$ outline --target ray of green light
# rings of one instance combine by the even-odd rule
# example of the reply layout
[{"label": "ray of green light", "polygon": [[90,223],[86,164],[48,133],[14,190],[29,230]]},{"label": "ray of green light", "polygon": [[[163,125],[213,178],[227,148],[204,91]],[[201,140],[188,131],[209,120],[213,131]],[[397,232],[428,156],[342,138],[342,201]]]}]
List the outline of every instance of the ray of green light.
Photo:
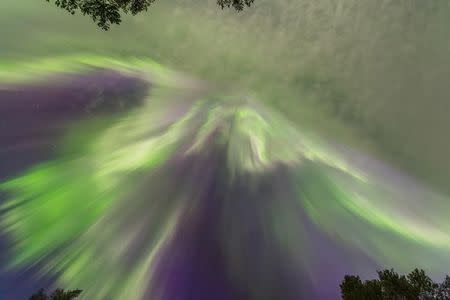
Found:
[{"label": "ray of green light", "polygon": [[75,54],[77,55],[35,59],[23,62],[4,62],[0,61],[0,84],[7,84],[30,83],[42,80],[49,77],[67,74],[79,74],[93,69],[107,69],[127,74],[143,76],[143,77],[161,85],[175,85],[176,80],[179,78],[176,73],[168,69],[148,58],[139,58],[133,57],[125,59],[120,59],[112,57],[91,55]]}]

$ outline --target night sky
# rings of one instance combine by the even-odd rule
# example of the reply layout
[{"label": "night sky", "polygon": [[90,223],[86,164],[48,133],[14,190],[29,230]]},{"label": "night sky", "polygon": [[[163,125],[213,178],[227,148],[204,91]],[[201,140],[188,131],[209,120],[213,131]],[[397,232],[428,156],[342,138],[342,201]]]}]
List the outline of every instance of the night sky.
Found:
[{"label": "night sky", "polygon": [[279,299],[337,299],[339,282],[346,273],[358,273],[369,278],[377,268],[392,266],[402,270],[419,266],[433,271],[433,275],[441,276],[448,261],[447,198],[432,191],[405,174],[376,159],[296,127],[275,110],[268,108],[249,96],[228,95],[176,75],[157,77],[164,70],[150,66],[134,67],[130,62],[124,74],[123,63],[111,66],[111,71],[100,70],[103,60],[91,60],[82,74],[67,75],[36,83],[14,83],[1,91],[2,115],[7,116],[2,124],[2,207],[2,260],[6,268],[2,275],[2,293],[9,299],[23,298],[40,287],[51,288],[57,286],[83,289],[85,299]]},{"label": "night sky", "polygon": [[103,33],[88,17],[69,15],[44,1],[24,0],[2,0],[0,4],[0,279],[0,300],[24,300],[40,288],[51,290],[58,287],[84,290],[80,299],[222,300],[339,299],[339,283],[346,274],[357,274],[363,279],[375,278],[377,269],[392,268],[402,273],[421,267],[436,281],[450,270],[450,197],[448,186],[450,172],[448,128],[450,63],[448,59],[450,7],[416,2],[408,6],[395,1],[359,1],[257,0],[252,7],[238,14],[218,9],[215,2],[204,6],[185,0],[158,1],[147,14],[124,18],[123,24]]}]

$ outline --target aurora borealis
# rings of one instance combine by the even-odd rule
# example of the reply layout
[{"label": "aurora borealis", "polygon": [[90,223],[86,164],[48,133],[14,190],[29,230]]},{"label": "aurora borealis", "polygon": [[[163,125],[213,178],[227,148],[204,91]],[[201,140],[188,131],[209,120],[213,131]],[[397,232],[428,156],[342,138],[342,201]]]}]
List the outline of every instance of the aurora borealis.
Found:
[{"label": "aurora borealis", "polygon": [[404,273],[421,267],[437,281],[450,272],[449,169],[447,129],[450,125],[448,96],[450,13],[448,5],[435,6],[422,1],[324,0],[257,0],[252,7],[239,14],[219,10],[214,0],[203,5],[191,0],[157,1],[148,13],[130,18],[108,32],[102,32],[81,15],[70,16],[41,0],[1,0],[0,15],[0,300],[24,300],[40,288],[82,289],[81,299],[220,300],[339,299],[339,283],[345,274],[358,274],[364,279],[374,278],[377,269],[392,268]]},{"label": "aurora borealis", "polygon": [[[57,102],[37,97],[38,91],[32,91],[33,105],[41,105],[44,114],[57,110],[28,129],[25,146],[13,141],[18,148],[32,147],[35,141],[52,134],[61,136],[53,142],[57,150],[41,162],[36,162],[14,177],[4,180],[0,186],[5,196],[2,206],[1,230],[7,238],[9,261],[5,272],[35,267],[33,276],[56,279],[56,285],[82,287],[84,299],[272,299],[336,298],[336,287],[343,274],[354,270],[366,272],[379,266],[391,265],[404,270],[420,263],[441,275],[450,258],[447,213],[449,204],[447,199],[380,161],[337,144],[328,142],[308,131],[299,129],[274,110],[266,107],[250,96],[226,95],[149,61],[120,61],[99,57],[78,56],[34,62],[35,74],[45,74],[46,66],[64,65],[64,77],[53,67],[51,85],[66,86],[57,94],[66,102]],[[107,91],[116,88],[116,93],[106,94],[99,101],[97,93],[83,93],[77,107],[69,91],[79,93],[94,80]],[[24,89],[22,97],[16,95],[15,101],[26,101],[26,85],[31,85],[19,67],[8,87]],[[117,106],[114,99],[123,100],[120,90],[124,90],[129,96],[136,92],[135,101]],[[14,156],[18,149],[6,147],[2,157]],[[46,83],[37,83],[36,89],[52,90]],[[95,71],[107,65],[110,71]],[[116,105],[121,112],[112,110]]]}]

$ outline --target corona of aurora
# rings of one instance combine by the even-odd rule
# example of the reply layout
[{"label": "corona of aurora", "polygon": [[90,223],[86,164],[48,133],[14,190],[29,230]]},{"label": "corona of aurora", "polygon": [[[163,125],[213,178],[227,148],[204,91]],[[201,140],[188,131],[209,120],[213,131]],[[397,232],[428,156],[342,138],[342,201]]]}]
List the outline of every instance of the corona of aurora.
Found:
[{"label": "corona of aurora", "polygon": [[[407,270],[417,266],[433,270],[435,277],[443,274],[450,262],[450,241],[449,200],[386,163],[295,126],[274,109],[266,107],[249,93],[223,91],[165,68],[149,60],[120,60],[104,57],[74,56],[7,65],[0,74],[0,81],[6,89],[30,90],[32,103],[49,115],[20,130],[28,139],[23,148],[45,142],[50,136],[57,135],[52,141],[54,151],[44,159],[11,176],[4,176],[0,186],[2,193],[0,228],[6,238],[9,262],[4,271],[33,269],[33,278],[51,278],[54,286],[83,289],[82,299],[150,299],[154,300],[193,299],[331,299],[337,296],[337,284],[344,274],[351,272],[367,273],[379,267],[392,267]],[[137,94],[134,98],[112,93],[82,95],[70,84],[89,85],[103,77],[115,83],[105,89],[112,89],[121,84]],[[39,86],[66,86],[61,91],[39,98]],[[67,117],[64,124],[52,119],[63,111]],[[14,151],[6,146],[2,151],[2,159]],[[79,106],[72,108],[75,98]]]}]

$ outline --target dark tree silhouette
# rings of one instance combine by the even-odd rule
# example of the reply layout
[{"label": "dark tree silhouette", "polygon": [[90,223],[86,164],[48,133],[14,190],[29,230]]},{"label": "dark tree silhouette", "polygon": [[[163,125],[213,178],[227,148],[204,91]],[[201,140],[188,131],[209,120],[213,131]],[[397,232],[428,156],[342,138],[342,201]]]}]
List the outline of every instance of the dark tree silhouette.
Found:
[{"label": "dark tree silhouette", "polygon": [[409,283],[407,279],[404,275],[400,275],[391,269],[392,270],[388,270],[378,271],[379,281],[381,282],[383,295],[383,299],[412,299],[412,292]]},{"label": "dark tree silhouette", "polygon": [[48,300],[48,297],[44,290],[45,289],[42,289],[38,291],[38,292],[31,296],[29,300]]},{"label": "dark tree silhouette", "polygon": [[346,275],[340,285],[342,298],[345,300],[432,300],[450,300],[450,278],[448,275],[441,284],[434,283],[426,274],[423,270],[416,269],[407,275],[400,275],[392,269],[386,270],[378,271],[378,279],[370,280],[362,282],[359,276],[354,276]]},{"label": "dark tree silhouette", "polygon": [[382,294],[381,283],[377,280],[373,280],[362,282],[359,276],[351,276],[347,275],[344,279],[340,286],[343,299],[348,300],[362,300],[360,299],[375,300],[382,299]]},{"label": "dark tree silhouette", "polygon": [[437,295],[437,290],[439,285],[435,283],[427,276],[423,270],[416,269],[406,276],[410,285],[412,296],[418,299],[435,299]]},{"label": "dark tree silhouette", "polygon": [[448,276],[446,276],[444,280],[439,286],[437,290],[437,294],[436,298],[439,300],[445,300],[450,299],[450,277]]},{"label": "dark tree silhouette", "polygon": [[29,300],[71,300],[75,299],[80,295],[82,291],[77,289],[78,290],[73,290],[65,291],[62,289],[57,289],[49,296],[46,294],[44,289],[41,289],[35,294],[30,297]]},{"label": "dark tree silhouette", "polygon": [[[45,0],[48,2],[52,2],[57,6],[66,10],[72,14],[75,14],[78,10],[84,15],[89,15],[99,27],[105,30],[108,30],[112,24],[120,24],[121,20],[121,15],[129,13],[135,15],[141,12],[146,11],[155,0]],[[217,0],[218,5],[223,9],[226,8],[233,8],[238,11],[250,6],[255,0]]]}]

